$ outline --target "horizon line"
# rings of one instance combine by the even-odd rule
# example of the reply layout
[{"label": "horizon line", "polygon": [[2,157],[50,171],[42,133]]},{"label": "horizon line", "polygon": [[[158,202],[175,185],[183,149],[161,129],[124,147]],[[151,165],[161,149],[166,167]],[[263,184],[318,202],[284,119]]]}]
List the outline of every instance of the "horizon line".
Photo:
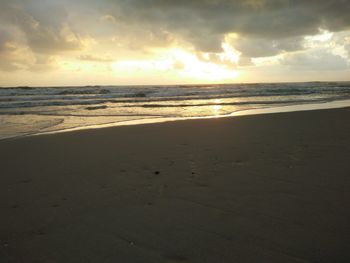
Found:
[{"label": "horizon line", "polygon": [[350,82],[350,78],[349,80],[325,80],[295,81],[282,81],[270,82],[266,81],[258,82],[243,82],[221,83],[203,83],[187,84],[189,83],[181,84],[145,84],[147,85],[139,84],[102,84],[80,85],[61,85],[63,86],[55,85],[37,85],[29,86],[25,85],[13,86],[0,86],[0,89],[21,88],[23,89],[28,88],[58,88],[65,87],[69,88],[82,87],[129,87],[133,86],[142,87],[147,87],[156,86],[160,87],[165,86],[163,87],[180,86],[208,86],[213,85],[217,86],[232,85],[239,85],[246,84],[250,85],[259,84],[286,84],[309,83],[328,83],[341,82],[343,83]]}]

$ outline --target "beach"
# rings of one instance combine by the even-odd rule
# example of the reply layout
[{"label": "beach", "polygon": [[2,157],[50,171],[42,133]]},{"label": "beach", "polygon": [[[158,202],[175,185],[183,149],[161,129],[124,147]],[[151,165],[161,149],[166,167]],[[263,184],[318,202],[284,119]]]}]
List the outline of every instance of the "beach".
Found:
[{"label": "beach", "polygon": [[350,108],[335,109],[191,120],[96,129],[0,140],[0,263],[86,262],[199,262],[350,262]]}]

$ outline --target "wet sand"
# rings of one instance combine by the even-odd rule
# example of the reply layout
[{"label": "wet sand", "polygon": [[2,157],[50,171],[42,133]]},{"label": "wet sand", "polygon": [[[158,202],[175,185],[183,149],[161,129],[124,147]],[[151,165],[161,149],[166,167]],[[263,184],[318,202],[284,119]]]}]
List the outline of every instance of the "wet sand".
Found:
[{"label": "wet sand", "polygon": [[23,262],[28,263],[65,262],[199,262],[350,262],[350,108],[338,109],[184,121],[88,130],[0,141],[0,263]]}]

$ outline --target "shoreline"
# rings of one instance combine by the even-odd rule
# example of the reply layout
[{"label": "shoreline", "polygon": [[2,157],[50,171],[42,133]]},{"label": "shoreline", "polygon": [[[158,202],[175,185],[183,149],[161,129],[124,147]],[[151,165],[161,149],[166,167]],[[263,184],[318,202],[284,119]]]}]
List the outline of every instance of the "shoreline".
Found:
[{"label": "shoreline", "polygon": [[0,138],[0,140],[9,140],[28,137],[35,136],[39,136],[49,134],[56,134],[60,133],[73,132],[82,130],[99,129],[124,126],[145,125],[151,124],[173,122],[190,120],[205,119],[228,118],[234,117],[243,116],[266,114],[271,114],[289,112],[291,112],[321,110],[344,108],[350,107],[350,99],[345,100],[339,100],[327,102],[319,103],[308,103],[302,104],[288,105],[273,107],[259,108],[236,111],[226,115],[209,116],[201,117],[163,117],[148,119],[139,119],[127,121],[115,122],[104,124],[91,125],[85,126],[52,131],[36,132],[31,134],[27,134],[23,135],[10,137]]}]

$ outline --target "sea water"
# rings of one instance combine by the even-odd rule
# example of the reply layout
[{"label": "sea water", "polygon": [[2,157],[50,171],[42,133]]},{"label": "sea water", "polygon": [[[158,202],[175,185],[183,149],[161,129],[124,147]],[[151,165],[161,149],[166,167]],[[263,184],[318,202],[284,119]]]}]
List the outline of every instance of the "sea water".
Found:
[{"label": "sea water", "polygon": [[78,129],[155,122],[191,118],[219,117],[223,116],[260,113],[275,111],[290,111],[298,109],[330,108],[336,106],[350,106],[350,82],[309,82],[302,83],[238,84],[204,85],[140,86],[91,86],[69,87],[30,87],[0,88],[0,139],[21,136]]}]

